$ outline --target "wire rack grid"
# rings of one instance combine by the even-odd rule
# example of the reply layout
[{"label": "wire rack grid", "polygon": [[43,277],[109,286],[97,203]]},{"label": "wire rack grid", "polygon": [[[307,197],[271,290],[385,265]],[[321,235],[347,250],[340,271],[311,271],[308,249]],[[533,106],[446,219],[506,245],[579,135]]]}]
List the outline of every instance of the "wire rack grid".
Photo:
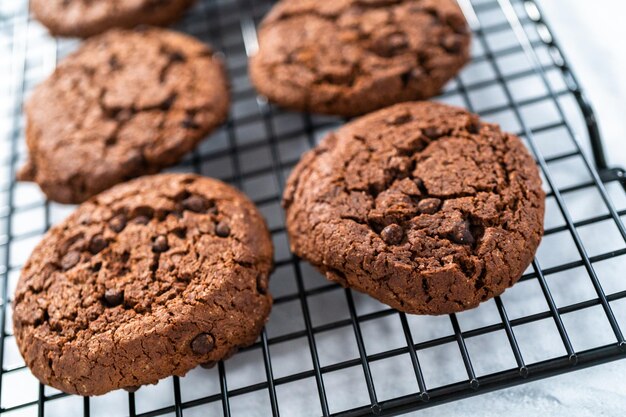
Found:
[{"label": "wire rack grid", "polygon": [[[57,61],[77,47],[77,41],[52,39],[28,13],[28,0],[0,4],[0,272],[2,301],[0,327],[0,414],[10,416],[86,416],[315,415],[394,415],[626,357],[626,343],[620,326],[626,326],[626,282],[621,278],[626,262],[626,184],[623,170],[607,168],[594,116],[534,0],[459,0],[474,33],[472,62],[436,100],[463,106],[523,137],[539,165],[547,194],[545,237],[532,264],[515,288],[469,312],[435,317],[404,315],[365,296],[332,284],[289,252],[280,204],[284,180],[302,152],[312,147],[329,131],[341,125],[341,119],[287,112],[271,105],[256,95],[247,78],[247,56],[256,50],[256,26],[272,4],[267,0],[199,1],[177,28],[210,43],[224,53],[232,83],[233,105],[228,122],[172,171],[191,171],[223,179],[242,189],[253,199],[268,220],[276,249],[276,270],[269,285],[276,302],[271,317],[258,342],[211,370],[195,369],[184,378],[172,377],[133,393],[119,391],[93,398],[72,397],[38,383],[22,362],[12,335],[10,300],[22,263],[46,230],[74,209],[46,201],[35,185],[14,182],[15,171],[25,158],[22,105],[30,90],[54,69]],[[596,169],[584,153],[592,155]]]}]

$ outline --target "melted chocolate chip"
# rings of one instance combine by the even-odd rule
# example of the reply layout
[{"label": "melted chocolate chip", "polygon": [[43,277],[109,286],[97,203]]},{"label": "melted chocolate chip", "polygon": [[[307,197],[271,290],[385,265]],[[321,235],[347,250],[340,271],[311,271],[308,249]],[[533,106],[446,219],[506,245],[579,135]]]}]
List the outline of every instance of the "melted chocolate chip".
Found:
[{"label": "melted chocolate chip", "polygon": [[133,222],[137,224],[144,225],[148,224],[150,220],[147,216],[145,216],[141,215],[133,219]]},{"label": "melted chocolate chip", "polygon": [[385,121],[390,125],[400,125],[405,124],[413,120],[412,115],[409,113],[405,113],[403,114],[397,115]]},{"label": "melted chocolate chip", "polygon": [[419,79],[423,77],[424,76],[424,72],[422,69],[418,68],[413,68],[413,69],[402,74],[401,75],[401,80],[404,86],[408,85],[410,81]]},{"label": "melted chocolate chip", "polygon": [[399,54],[403,52],[407,49],[408,45],[408,39],[405,33],[393,33],[388,36],[374,40],[370,49],[375,53],[383,57],[391,57],[395,55]]},{"label": "melted chocolate chip", "polygon": [[110,288],[105,291],[104,298],[106,303],[109,307],[113,307],[119,305],[123,302],[124,298],[124,294],[123,290],[119,290],[114,288]]},{"label": "melted chocolate chip", "polygon": [[100,252],[105,248],[107,247],[108,243],[103,237],[103,236],[99,234],[94,236],[93,236],[90,242],[88,247],[89,251],[93,254],[96,254]]},{"label": "melted chocolate chip", "polygon": [[462,221],[455,224],[452,228],[452,230],[449,236],[452,241],[458,244],[474,244],[475,240],[470,230],[470,225],[468,221]]},{"label": "melted chocolate chip", "polygon": [[128,392],[131,393],[133,393],[137,391],[142,387],[140,386],[130,386],[128,387],[124,387],[123,389]]},{"label": "melted chocolate chip", "polygon": [[[135,207],[132,211],[132,217],[137,217],[144,216],[150,219],[154,216],[154,208],[153,208],[149,206],[137,206],[139,207]],[[141,155],[141,153],[138,154]]]},{"label": "melted chocolate chip", "polygon": [[427,137],[432,140],[434,140],[442,136],[443,135],[441,131],[436,127],[431,126],[431,127],[424,128],[422,131],[423,135]]},{"label": "melted chocolate chip", "polygon": [[395,245],[401,242],[403,238],[404,234],[402,227],[396,224],[390,224],[384,228],[381,232],[381,236],[384,241],[388,244]]},{"label": "melted chocolate chip", "polygon": [[183,240],[186,236],[187,231],[186,227],[184,227],[180,226],[173,229],[172,228],[172,233],[173,233],[178,237]]},{"label": "melted chocolate chip", "polygon": [[80,253],[77,251],[71,251],[66,254],[63,257],[61,261],[61,265],[63,270],[67,270],[72,268],[73,267],[79,262],[80,258]]},{"label": "melted chocolate chip", "polygon": [[[116,120],[121,122],[125,122],[131,119],[135,113],[135,111],[131,109],[122,109],[116,114],[115,118]],[[115,138],[113,142],[117,142],[117,138]],[[111,146],[116,143],[110,143],[109,146]]]},{"label": "melted chocolate chip", "polygon": [[439,209],[441,205],[441,200],[437,198],[427,198],[418,202],[418,209],[421,213],[428,214],[432,214],[436,213]]},{"label": "melted chocolate chip", "polygon": [[152,251],[156,253],[166,252],[169,248],[167,237],[163,235],[158,235],[160,236],[157,236],[152,245]]},{"label": "melted chocolate chip", "polygon": [[169,54],[169,58],[171,62],[184,62],[186,61],[186,57],[182,53],[178,51],[175,51]]},{"label": "melted chocolate chip", "polygon": [[454,34],[449,34],[441,41],[441,45],[447,52],[454,53],[458,53],[461,49],[463,45],[463,39],[461,36]]},{"label": "melted chocolate chip", "polygon": [[126,225],[126,218],[123,214],[119,214],[111,219],[109,222],[109,228],[113,231],[117,233],[121,232],[125,227]]},{"label": "melted chocolate chip", "polygon": [[176,94],[172,94],[174,95],[169,96],[166,100],[161,103],[160,108],[161,110],[165,111],[169,110],[176,99]]},{"label": "melted chocolate chip", "polygon": [[181,126],[186,129],[199,129],[200,125],[194,121],[194,116],[192,115],[187,115],[187,117],[181,122]]},{"label": "melted chocolate chip", "polygon": [[115,71],[121,68],[123,68],[122,67],[119,62],[116,55],[112,55],[109,60],[108,62],[109,66],[112,71]]},{"label": "melted chocolate chip", "polygon": [[184,209],[195,212],[200,213],[205,211],[210,207],[210,202],[205,198],[198,195],[191,195],[182,201],[182,205]]},{"label": "melted chocolate chip", "polygon": [[475,122],[477,123],[472,123],[467,126],[467,129],[469,133],[476,134],[480,131],[480,127],[481,127],[479,122]]},{"label": "melted chocolate chip", "polygon": [[202,355],[206,354],[212,351],[215,345],[215,341],[212,335],[208,333],[201,333],[192,340],[191,344],[191,348],[194,353]]},{"label": "melted chocolate chip", "polygon": [[217,224],[216,229],[216,234],[220,237],[224,237],[224,238],[229,236],[231,231],[229,226],[226,222],[222,221]]}]

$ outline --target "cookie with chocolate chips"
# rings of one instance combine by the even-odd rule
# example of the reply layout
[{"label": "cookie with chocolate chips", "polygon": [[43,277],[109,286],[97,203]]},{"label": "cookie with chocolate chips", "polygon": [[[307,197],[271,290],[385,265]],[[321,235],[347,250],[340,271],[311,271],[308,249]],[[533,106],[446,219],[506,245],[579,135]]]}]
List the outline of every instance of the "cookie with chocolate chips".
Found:
[{"label": "cookie with chocolate chips", "polygon": [[273,246],[267,228],[257,209],[243,194],[217,180],[186,174],[160,174],[140,178],[117,186],[96,196],[83,204],[62,223],[52,228],[35,249],[22,271],[13,301],[13,326],[17,344],[26,364],[40,381],[65,392],[83,395],[99,395],[118,388],[133,389],[171,375],[183,375],[197,365],[214,363],[231,355],[237,348],[251,344],[256,340],[270,312],[272,300],[268,292],[268,278],[272,265]]},{"label": "cookie with chocolate chips", "polygon": [[464,16],[455,0],[340,0],[328,1],[306,0],[282,0],[276,4],[264,20],[259,30],[259,50],[250,60],[250,77],[258,91],[281,106],[304,111],[349,116],[362,114],[403,101],[429,98],[439,93],[441,89],[469,60],[470,33]]},{"label": "cookie with chocolate chips", "polygon": [[194,0],[136,0],[132,1],[122,0],[31,0],[31,9],[34,15],[42,24],[48,28],[51,34],[58,36],[86,37],[98,34],[113,28],[131,28],[138,25],[166,25],[174,22],[179,19],[185,10],[194,3]]},{"label": "cookie with chocolate chips", "polygon": [[531,261],[543,235],[544,197],[537,166],[518,137],[501,131],[497,125],[481,122],[477,116],[462,109],[436,103],[413,102],[395,105],[355,120],[327,136],[318,147],[305,154],[289,178],[283,201],[286,212],[286,222],[292,251],[313,264],[331,280],[366,293],[401,311],[419,314],[443,314],[473,308],[483,301],[500,294],[518,280]]},{"label": "cookie with chocolate chips", "polygon": [[223,63],[208,46],[186,35],[161,29],[115,30],[88,40],[73,54],[64,60],[50,77],[37,87],[26,106],[26,140],[29,151],[29,159],[17,178],[37,182],[49,199],[64,203],[79,203],[113,185],[137,176],[153,173],[177,162],[226,119],[229,106],[229,91]]}]

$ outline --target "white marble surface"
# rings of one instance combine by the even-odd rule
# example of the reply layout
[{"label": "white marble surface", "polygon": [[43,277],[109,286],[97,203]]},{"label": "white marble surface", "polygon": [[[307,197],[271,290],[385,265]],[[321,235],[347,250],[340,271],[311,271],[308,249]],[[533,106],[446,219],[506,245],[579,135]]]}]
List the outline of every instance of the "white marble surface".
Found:
[{"label": "white marble surface", "polygon": [[596,113],[607,149],[609,163],[626,167],[626,118],[623,113],[626,106],[626,47],[623,42],[626,37],[626,26],[623,19],[626,14],[626,2],[611,0],[596,0],[592,1],[540,0],[540,4],[546,18],[585,91],[591,101]]}]

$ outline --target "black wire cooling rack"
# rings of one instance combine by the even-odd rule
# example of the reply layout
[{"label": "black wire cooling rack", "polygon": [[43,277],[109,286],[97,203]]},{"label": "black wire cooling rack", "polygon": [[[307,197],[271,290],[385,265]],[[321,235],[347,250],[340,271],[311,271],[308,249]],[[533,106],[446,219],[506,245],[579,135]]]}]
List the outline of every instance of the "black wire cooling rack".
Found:
[{"label": "black wire cooling rack", "polygon": [[[210,371],[198,368],[183,378],[172,377],[133,393],[119,391],[93,398],[72,397],[38,383],[24,365],[12,337],[10,300],[21,265],[46,229],[73,209],[45,201],[35,185],[16,183],[13,176],[25,157],[22,104],[30,89],[52,71],[58,60],[76,47],[77,41],[54,40],[29,16],[27,0],[0,3],[0,269],[2,300],[0,327],[0,413],[8,416],[209,415],[237,416],[298,415],[394,415],[626,357],[626,343],[619,323],[626,327],[626,230],[622,220],[626,214],[626,185],[622,169],[608,169],[594,115],[533,0],[459,0],[474,31],[473,61],[437,100],[464,106],[524,138],[541,168],[547,193],[546,234],[536,257],[520,282],[506,293],[468,312],[436,317],[404,315],[358,293],[331,284],[289,252],[279,203],[285,178],[302,153],[343,121],[339,119],[282,111],[256,95],[247,78],[247,56],[256,49],[256,25],[271,6],[271,1],[199,1],[177,28],[209,42],[224,53],[232,81],[234,102],[228,123],[173,170],[192,171],[220,178],[244,190],[258,205],[268,220],[276,249],[276,270],[270,282],[276,305],[259,341]],[[596,168],[587,160],[580,145],[591,148]]]}]

